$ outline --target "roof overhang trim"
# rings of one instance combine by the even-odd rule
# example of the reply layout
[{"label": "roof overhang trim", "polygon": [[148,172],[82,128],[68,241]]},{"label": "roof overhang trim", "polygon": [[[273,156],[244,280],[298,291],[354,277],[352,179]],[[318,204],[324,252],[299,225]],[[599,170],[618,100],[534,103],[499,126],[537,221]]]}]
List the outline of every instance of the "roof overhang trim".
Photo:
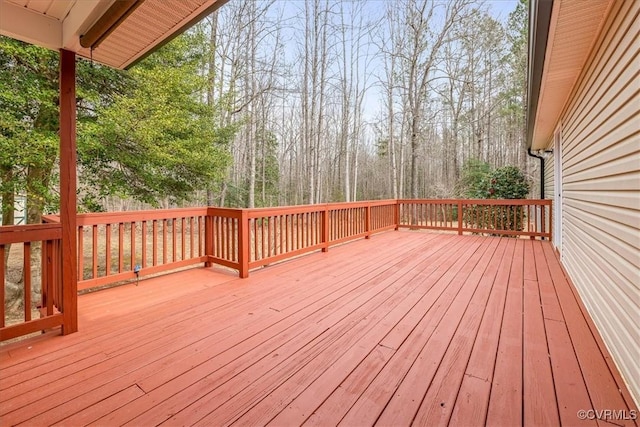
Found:
[{"label": "roof overhang trim", "polygon": [[[119,15],[118,19],[102,26],[96,24],[108,22],[109,12],[117,2],[113,0],[64,0],[64,3],[54,3],[61,0],[41,0],[38,4],[24,0],[0,0],[0,34],[32,44],[55,50],[65,49],[78,55],[115,68],[126,69],[138,62],[195,24],[229,0],[128,0],[134,7]],[[92,33],[92,28],[98,37],[90,45],[93,49],[81,46],[80,38]],[[49,16],[45,11],[54,6],[59,13],[57,17]]]},{"label": "roof overhang trim", "polygon": [[527,148],[532,148],[533,136],[537,114],[543,75],[551,17],[553,6],[553,0],[531,0],[529,10],[529,37],[528,70],[527,105]]}]

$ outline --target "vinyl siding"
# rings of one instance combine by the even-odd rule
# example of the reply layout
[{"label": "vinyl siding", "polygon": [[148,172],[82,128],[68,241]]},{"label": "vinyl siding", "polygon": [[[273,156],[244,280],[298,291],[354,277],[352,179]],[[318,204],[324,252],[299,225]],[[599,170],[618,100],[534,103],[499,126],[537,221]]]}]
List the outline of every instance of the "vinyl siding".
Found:
[{"label": "vinyl siding", "polygon": [[[594,49],[573,92],[569,103],[562,116],[563,186],[563,246],[562,261],[576,287],[637,402],[640,401],[640,156],[640,62],[638,37],[640,33],[640,1],[615,2]],[[553,160],[548,159],[546,170],[547,178],[553,175]],[[547,197],[553,199],[553,184],[548,184]]]},{"label": "vinyl siding", "polygon": [[[555,191],[554,182],[554,153],[545,159],[544,181],[545,189],[545,199],[554,200]],[[554,226],[554,215],[552,215],[550,224],[552,232],[555,233]],[[550,149],[553,149],[553,144],[551,144]],[[551,207],[555,210],[555,205]]]}]

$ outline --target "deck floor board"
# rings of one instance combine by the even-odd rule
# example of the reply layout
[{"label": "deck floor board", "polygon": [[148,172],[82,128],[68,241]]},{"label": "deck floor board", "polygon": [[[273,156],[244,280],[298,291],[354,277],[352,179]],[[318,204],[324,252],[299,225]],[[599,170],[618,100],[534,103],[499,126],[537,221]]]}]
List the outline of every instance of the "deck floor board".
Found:
[{"label": "deck floor board", "polygon": [[0,425],[267,425],[486,425],[595,425],[595,420],[579,420],[578,409],[637,410],[592,323],[547,241],[402,231],[384,233],[254,271],[249,279],[238,279],[227,270],[197,268],[79,296],[80,332],[65,337],[48,334],[0,347]]}]

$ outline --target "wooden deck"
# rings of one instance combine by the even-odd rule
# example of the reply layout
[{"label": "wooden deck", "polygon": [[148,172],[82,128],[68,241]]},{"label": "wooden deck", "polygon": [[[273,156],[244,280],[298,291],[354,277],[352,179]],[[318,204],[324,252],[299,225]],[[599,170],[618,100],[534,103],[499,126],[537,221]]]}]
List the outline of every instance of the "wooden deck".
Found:
[{"label": "wooden deck", "polygon": [[[637,410],[602,342],[546,241],[438,234],[406,231],[386,233],[256,271],[246,280],[217,269],[194,269],[79,297],[80,332],[62,337],[49,334],[0,347],[0,425],[52,425],[251,425],[422,425],[637,425],[627,418]],[[612,411],[587,413],[587,417],[609,420],[579,419],[578,410]]]}]

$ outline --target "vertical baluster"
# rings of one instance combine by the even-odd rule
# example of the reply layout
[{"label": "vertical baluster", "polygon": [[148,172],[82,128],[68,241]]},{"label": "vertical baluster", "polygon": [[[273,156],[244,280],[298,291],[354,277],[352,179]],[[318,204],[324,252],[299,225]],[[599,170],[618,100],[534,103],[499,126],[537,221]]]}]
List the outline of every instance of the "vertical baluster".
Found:
[{"label": "vertical baluster", "polygon": [[268,217],[267,230],[267,238],[268,256],[271,257],[272,255],[272,249],[274,245],[272,239],[272,227],[274,226],[273,222],[275,221],[275,217],[271,216]]},{"label": "vertical baluster", "polygon": [[[48,253],[47,247],[46,241],[42,241],[41,244],[41,298],[39,306],[41,311],[44,305],[45,301],[45,296],[47,283],[52,279],[48,275],[48,267],[47,269],[49,253]],[[2,268],[2,263],[5,257],[0,257],[0,271]],[[42,318],[42,310],[40,313]],[[2,247],[0,244],[0,248]],[[4,287],[1,288],[4,289]]]},{"label": "vertical baluster", "polygon": [[277,255],[279,255],[283,253],[284,247],[284,242],[283,238],[284,236],[283,229],[284,219],[284,215],[279,215],[278,218],[278,235],[280,239],[280,245],[278,246],[278,250],[276,254]]},{"label": "vertical baluster", "polygon": [[221,243],[223,238],[222,231],[222,217],[216,217],[215,220],[215,225],[214,229],[215,229],[214,241],[215,239],[216,256],[220,258],[223,258],[222,251],[222,243]]},{"label": "vertical baluster", "polygon": [[111,224],[106,224],[105,231],[105,276],[111,275]]},{"label": "vertical baluster", "polygon": [[225,232],[225,221],[226,221],[225,217],[217,217],[216,232],[216,237],[215,237],[217,245],[218,251],[218,256],[223,259],[225,259],[225,237],[226,239]]},{"label": "vertical baluster", "polygon": [[265,229],[266,217],[261,217],[260,220],[260,224],[261,246],[261,259],[265,259],[267,257],[266,244]]},{"label": "vertical baluster", "polygon": [[[31,275],[31,242],[23,242],[23,270],[24,292],[24,318],[26,322],[31,320]],[[5,300],[2,300],[3,305]],[[4,260],[4,257],[1,259]]]},{"label": "vertical baluster", "polygon": [[298,214],[292,214],[291,217],[291,250],[294,251],[298,248]]},{"label": "vertical baluster", "polygon": [[226,240],[228,236],[226,234],[226,224],[227,218],[222,216],[219,220],[219,229],[218,238],[219,242],[220,252],[219,256],[223,259],[227,259],[226,256]]},{"label": "vertical baluster", "polygon": [[78,251],[78,280],[80,281],[84,279],[84,251],[83,238],[84,230],[81,224],[78,228],[78,235],[77,239]]},{"label": "vertical baluster", "polygon": [[133,271],[135,267],[136,263],[136,222],[132,220],[130,227],[130,251],[131,249],[130,258],[130,271]]},{"label": "vertical baluster", "polygon": [[345,228],[345,232],[344,237],[349,237],[352,233],[352,226],[354,210],[350,208],[344,210],[344,216],[345,220],[344,222]]},{"label": "vertical baluster", "polygon": [[341,237],[348,237],[349,235],[349,229],[350,217],[349,212],[350,214],[350,209],[344,209],[343,212],[343,236]]},{"label": "vertical baluster", "polygon": [[163,254],[162,260],[163,258],[163,264],[167,264],[168,252],[167,245],[168,247],[167,226],[167,219],[163,219],[162,222],[162,232],[163,252],[162,256]]},{"label": "vertical baluster", "polygon": [[118,273],[122,273],[124,264],[124,253],[123,249],[124,243],[124,224],[122,223],[118,223]]},{"label": "vertical baluster", "polygon": [[206,233],[213,233],[213,222],[211,217],[205,216],[201,216],[198,220],[198,250],[200,256],[213,255],[213,241],[211,238],[211,243],[207,243],[207,239]]},{"label": "vertical baluster", "polygon": [[287,253],[291,251],[291,246],[292,248],[291,241],[292,237],[291,226],[291,215],[285,215],[285,245],[286,251]]},{"label": "vertical baluster", "polygon": [[158,245],[158,241],[157,237],[158,231],[158,225],[157,220],[153,220],[152,223],[152,265],[155,266],[157,265]]},{"label": "vertical baluster", "polygon": [[190,234],[189,232],[190,238],[190,258],[194,258],[200,255],[195,255],[194,252],[194,227],[195,221],[194,217],[190,217],[189,220],[189,224]]},{"label": "vertical baluster", "polygon": [[98,225],[93,225],[92,228],[92,278],[98,278],[98,248],[99,250],[98,243]]},{"label": "vertical baluster", "polygon": [[[59,289],[60,281],[59,273],[61,273],[59,270],[60,241],[53,242],[51,241],[47,241],[48,246],[47,251],[49,255],[48,266],[48,275],[50,279],[47,284],[46,297],[46,315],[49,316],[53,314],[53,306],[54,298],[59,305],[59,293],[55,292],[58,295],[54,295],[54,289]],[[54,287],[54,282],[59,286]]]},{"label": "vertical baluster", "polygon": [[181,226],[181,260],[183,260],[187,259],[186,254],[186,228],[185,217],[180,218]]},{"label": "vertical baluster", "polygon": [[235,256],[234,248],[237,241],[236,236],[235,218],[228,218],[227,223],[228,238],[227,241],[228,259],[234,260]]},{"label": "vertical baluster", "polygon": [[237,238],[239,230],[239,224],[237,219],[234,218],[230,219],[231,223],[231,233],[230,237],[231,245],[231,260],[235,262],[239,259],[238,256],[238,238]]},{"label": "vertical baluster", "polygon": [[172,218],[171,220],[172,226],[171,230],[172,238],[172,262],[176,262],[177,260],[177,240],[176,236],[177,232],[177,228],[176,224],[177,218]]},{"label": "vertical baluster", "polygon": [[251,258],[255,261],[259,259],[258,240],[257,222],[257,218],[255,218],[250,220],[250,236],[252,236],[253,240],[253,258]]},{"label": "vertical baluster", "polygon": [[146,269],[147,265],[147,220],[143,220],[142,222],[141,237],[141,267]]},{"label": "vertical baluster", "polygon": [[197,256],[212,255],[207,253],[207,250],[204,250],[203,247],[202,236],[203,238],[203,222],[205,222],[207,217],[199,216],[198,216],[196,221],[197,225],[197,237],[198,251]]},{"label": "vertical baluster", "polygon": [[307,235],[307,213],[301,213],[301,225],[300,223],[301,229],[301,248],[304,248],[308,246]]},{"label": "vertical baluster", "polygon": [[230,248],[232,236],[230,228],[230,224],[231,218],[224,218],[223,227],[224,227],[223,236],[224,244],[223,242],[224,254],[223,258],[230,260],[232,259],[231,254],[231,250]]}]

